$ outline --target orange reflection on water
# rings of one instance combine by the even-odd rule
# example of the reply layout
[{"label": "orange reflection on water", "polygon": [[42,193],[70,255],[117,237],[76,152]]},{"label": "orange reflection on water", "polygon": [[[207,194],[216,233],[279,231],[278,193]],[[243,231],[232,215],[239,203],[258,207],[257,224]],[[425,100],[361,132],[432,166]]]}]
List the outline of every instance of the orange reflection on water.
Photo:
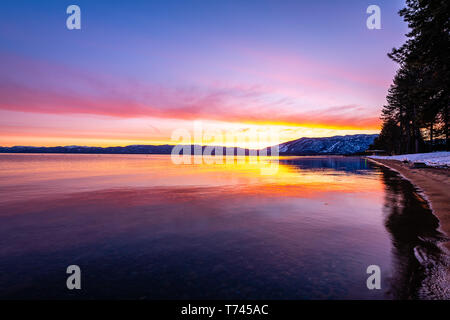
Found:
[{"label": "orange reflection on water", "polygon": [[[36,280],[43,273],[52,275],[52,279],[59,279],[60,267],[68,262],[99,269],[91,272],[96,288],[111,288],[101,282],[103,274],[128,291],[116,290],[118,296],[143,296],[137,288],[144,283],[146,288],[159,288],[156,297],[177,297],[178,292],[190,293],[195,292],[205,293],[205,297],[235,297],[237,290],[246,290],[245,297],[257,297],[270,284],[264,297],[291,298],[306,297],[362,297],[373,294],[364,287],[366,266],[376,260],[383,270],[389,270],[391,241],[384,225],[383,207],[385,194],[380,172],[367,166],[360,158],[320,157],[288,157],[279,159],[277,173],[263,176],[260,169],[274,158],[244,158],[232,163],[174,165],[169,155],[121,155],[1,154],[0,159],[0,230],[3,245],[0,256],[7,274],[14,280],[18,279],[26,294],[36,290],[28,290],[44,283],[51,287],[50,279],[39,283],[27,282],[31,273]],[[6,283],[10,296],[17,293],[15,284]],[[346,291],[333,293],[328,288]],[[136,278],[132,275],[135,270],[141,275]],[[323,285],[324,273],[329,281]],[[92,296],[104,296],[95,291]]]},{"label": "orange reflection on water", "polygon": [[[2,154],[0,158],[1,171],[0,190],[8,190],[9,197],[0,201],[8,201],[28,197],[37,197],[47,194],[86,192],[97,190],[125,188],[180,188],[191,187],[212,188],[217,192],[219,187],[222,195],[258,195],[268,197],[295,197],[306,198],[317,197],[326,193],[334,193],[339,192],[354,193],[362,191],[360,186],[364,186],[364,197],[369,199],[371,194],[380,194],[383,188],[381,181],[363,174],[357,174],[336,168],[303,168],[294,164],[287,164],[286,161],[306,158],[284,157],[277,158],[269,157],[235,157],[233,162],[227,161],[210,164],[201,163],[181,164],[177,165],[173,164],[169,155],[84,155],[62,154]],[[274,164],[279,166],[273,175],[261,175],[262,169]]]}]

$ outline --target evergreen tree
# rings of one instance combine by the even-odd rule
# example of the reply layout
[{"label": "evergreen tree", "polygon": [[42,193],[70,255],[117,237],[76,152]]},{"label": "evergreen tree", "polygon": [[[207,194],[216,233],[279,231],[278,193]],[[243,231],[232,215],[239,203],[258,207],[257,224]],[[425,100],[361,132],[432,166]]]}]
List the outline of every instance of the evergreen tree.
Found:
[{"label": "evergreen tree", "polygon": [[[444,0],[406,0],[407,7],[398,12],[408,24],[410,31],[407,35],[408,39],[400,48],[395,48],[387,55],[401,66],[400,67],[388,92],[387,99],[388,104],[383,107],[382,116],[383,123],[382,132],[383,136],[397,137],[398,143],[386,145],[383,147],[395,153],[408,153],[433,150],[435,139],[445,139],[446,150],[450,150],[449,127],[450,79],[450,1]],[[425,147],[424,138],[428,140],[428,147]],[[386,130],[396,131],[388,134]],[[380,139],[379,143],[384,140],[388,144],[387,140]]]}]

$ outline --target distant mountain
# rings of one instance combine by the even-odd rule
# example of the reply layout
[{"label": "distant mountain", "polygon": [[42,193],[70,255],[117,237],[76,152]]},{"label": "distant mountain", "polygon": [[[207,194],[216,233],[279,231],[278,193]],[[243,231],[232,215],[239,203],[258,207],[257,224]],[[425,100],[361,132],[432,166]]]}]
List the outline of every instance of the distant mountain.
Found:
[{"label": "distant mountain", "polygon": [[346,155],[364,152],[373,142],[378,135],[376,134],[371,135],[365,134],[338,136],[318,138],[302,138],[284,143],[279,145],[279,153],[282,155],[312,155],[331,154]]},{"label": "distant mountain", "polygon": [[131,146],[119,147],[98,147],[76,146],[68,146],[46,147],[15,146],[13,147],[0,147],[0,153],[72,153],[105,154],[170,154],[173,146],[169,145],[162,145],[158,146],[148,145],[129,145]]},{"label": "distant mountain", "polygon": [[[281,155],[309,155],[332,154],[342,154],[342,155],[359,153],[365,151],[378,135],[372,135],[360,134],[356,135],[339,136],[320,138],[302,138],[292,141],[280,144],[279,151]],[[9,147],[0,147],[0,153],[64,153],[97,154],[170,154],[174,145],[131,145],[122,147],[104,147],[70,146],[46,147],[19,146]],[[249,154],[249,149],[234,148],[233,154],[242,153]],[[193,144],[188,146],[193,154]],[[202,146],[202,151],[207,147]],[[270,148],[268,153],[270,156]],[[223,154],[226,154],[225,149]]]},{"label": "distant mountain", "polygon": [[[68,146],[46,147],[19,146],[9,147],[0,147],[0,153],[53,153],[98,154],[171,154],[174,145],[128,145],[130,146],[118,147],[99,147],[77,146]],[[240,148],[233,148],[233,154],[244,153],[248,155],[249,150]],[[192,154],[194,154],[194,145],[187,145],[186,147],[190,149]],[[203,152],[206,146],[201,146]],[[222,154],[226,154],[225,150]],[[214,149],[212,153],[214,155]]]}]

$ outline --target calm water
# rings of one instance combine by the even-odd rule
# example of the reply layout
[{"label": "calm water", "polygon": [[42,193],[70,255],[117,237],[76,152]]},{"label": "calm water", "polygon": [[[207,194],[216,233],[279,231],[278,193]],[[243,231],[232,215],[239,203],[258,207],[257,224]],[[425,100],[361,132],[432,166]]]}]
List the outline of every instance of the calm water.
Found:
[{"label": "calm water", "polygon": [[[275,175],[261,175],[261,163],[210,164],[174,165],[168,155],[69,155],[1,154],[0,162],[0,298],[116,298],[181,299],[185,298],[226,299],[381,299],[432,298],[445,296],[445,257],[437,245],[442,235],[436,230],[438,222],[426,204],[410,184],[395,174],[356,157],[298,157],[281,159],[278,171]],[[82,291],[66,290],[66,267],[73,264],[80,265],[82,272]],[[380,266],[382,273],[382,290],[368,290],[366,286],[366,267],[373,264]]]}]

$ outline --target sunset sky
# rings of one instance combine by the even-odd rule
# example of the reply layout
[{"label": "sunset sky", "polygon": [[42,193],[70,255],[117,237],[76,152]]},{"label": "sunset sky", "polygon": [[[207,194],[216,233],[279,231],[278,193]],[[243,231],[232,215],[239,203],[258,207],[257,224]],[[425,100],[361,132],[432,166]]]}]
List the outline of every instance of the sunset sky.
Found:
[{"label": "sunset sky", "polygon": [[[250,129],[265,131],[277,127],[284,142],[295,138],[378,132],[380,111],[397,66],[385,55],[394,47],[402,44],[407,27],[397,13],[405,1],[390,0],[302,1],[273,0],[203,1],[190,0],[178,1],[38,1],[6,0],[0,6],[0,146],[26,145],[31,146],[80,145],[114,146],[134,144],[175,144],[170,138],[174,130],[182,128],[192,132],[195,119],[204,125],[238,135]],[[76,3],[81,9],[81,30],[67,30],[66,25],[66,7]],[[366,26],[366,9],[371,3],[381,7],[381,30],[369,30]]]}]

